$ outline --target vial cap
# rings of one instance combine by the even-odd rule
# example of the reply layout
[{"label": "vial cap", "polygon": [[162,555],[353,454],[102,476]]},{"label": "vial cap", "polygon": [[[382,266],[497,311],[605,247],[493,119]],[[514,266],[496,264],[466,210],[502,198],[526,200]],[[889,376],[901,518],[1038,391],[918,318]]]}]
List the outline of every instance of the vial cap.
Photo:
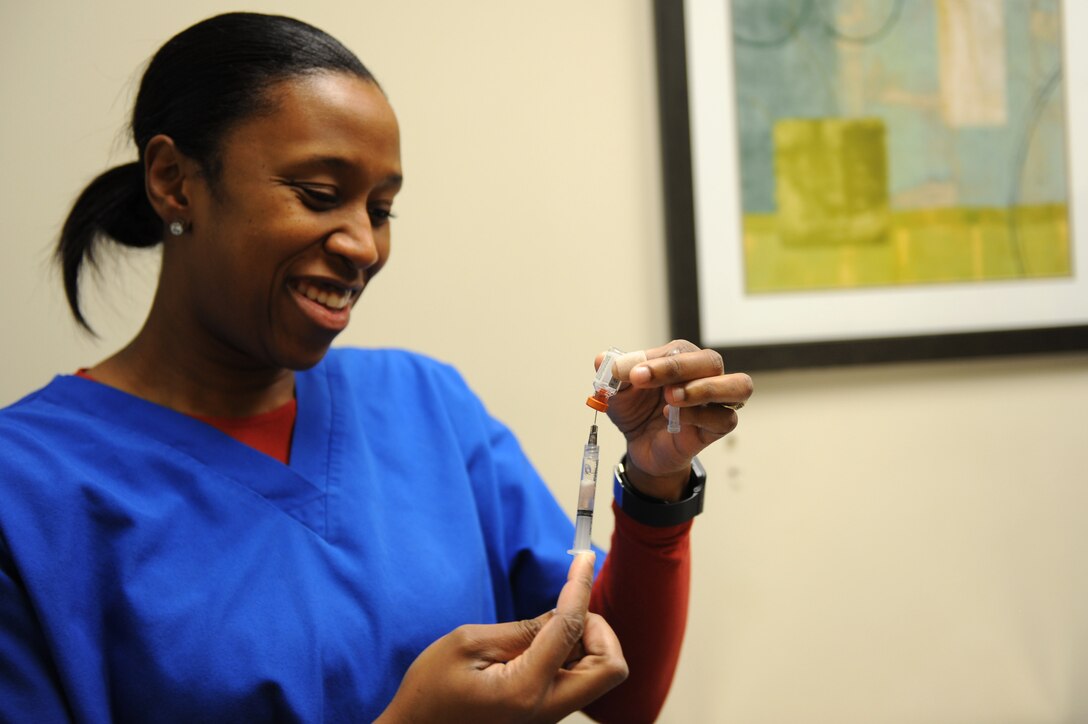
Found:
[{"label": "vial cap", "polygon": [[589,396],[586,401],[586,405],[600,412],[607,412],[609,406],[606,398],[604,399],[594,396]]}]

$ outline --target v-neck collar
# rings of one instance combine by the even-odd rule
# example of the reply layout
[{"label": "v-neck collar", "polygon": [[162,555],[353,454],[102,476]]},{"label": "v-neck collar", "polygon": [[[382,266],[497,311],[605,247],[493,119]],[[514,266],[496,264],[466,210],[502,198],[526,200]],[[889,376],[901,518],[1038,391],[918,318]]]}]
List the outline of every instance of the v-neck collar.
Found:
[{"label": "v-neck collar", "polygon": [[290,463],[286,465],[197,419],[98,382],[72,375],[57,376],[41,393],[41,400],[100,419],[108,424],[123,426],[128,432],[166,446],[252,490],[321,536],[327,538],[330,531],[328,499],[332,481],[336,428],[335,411],[325,366],[320,364],[316,368],[295,374],[295,391],[298,408],[292,439]]}]

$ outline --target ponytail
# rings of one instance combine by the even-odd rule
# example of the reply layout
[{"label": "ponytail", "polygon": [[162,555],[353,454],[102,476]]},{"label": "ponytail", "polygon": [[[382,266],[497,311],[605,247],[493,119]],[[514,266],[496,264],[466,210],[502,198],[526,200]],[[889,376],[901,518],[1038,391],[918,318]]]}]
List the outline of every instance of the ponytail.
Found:
[{"label": "ponytail", "polygon": [[63,226],[56,250],[56,256],[62,268],[64,285],[68,303],[73,315],[79,324],[89,331],[93,331],[80,310],[79,297],[79,273],[84,260],[95,263],[95,245],[102,236],[128,247],[145,248],[159,243],[162,238],[162,223],[152,208],[146,197],[142,164],[135,161],[111,169],[94,179],[83,191],[75,202]]}]

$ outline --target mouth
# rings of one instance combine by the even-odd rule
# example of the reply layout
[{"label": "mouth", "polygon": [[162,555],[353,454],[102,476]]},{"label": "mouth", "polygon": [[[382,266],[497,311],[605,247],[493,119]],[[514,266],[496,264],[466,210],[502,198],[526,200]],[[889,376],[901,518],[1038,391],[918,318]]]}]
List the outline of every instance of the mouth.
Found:
[{"label": "mouth", "polygon": [[334,312],[343,310],[349,306],[360,290],[356,290],[328,283],[303,280],[298,280],[291,285],[296,292],[307,299]]},{"label": "mouth", "polygon": [[299,308],[310,321],[319,327],[335,334],[346,328],[350,318],[352,305],[361,293],[362,287],[350,287],[324,280],[311,279],[294,279],[287,284]]}]

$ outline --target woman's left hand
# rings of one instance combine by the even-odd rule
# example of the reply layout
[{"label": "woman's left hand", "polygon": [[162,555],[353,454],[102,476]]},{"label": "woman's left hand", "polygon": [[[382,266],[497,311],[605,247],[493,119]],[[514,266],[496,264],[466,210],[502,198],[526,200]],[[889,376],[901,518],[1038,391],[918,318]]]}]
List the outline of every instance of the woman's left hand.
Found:
[{"label": "woman's left hand", "polygon": [[[722,356],[712,349],[702,349],[685,340],[675,340],[663,346],[645,350],[643,361],[641,353],[630,353],[619,358],[613,374],[625,383],[609,402],[608,416],[627,439],[627,473],[632,484],[643,494],[666,500],[679,500],[688,482],[691,459],[698,453],[733,430],[738,424],[737,410],[747,402],[754,390],[750,376],[744,373],[726,373]],[[669,404],[679,407],[680,430],[677,434],[667,432]],[[595,361],[599,367],[603,354]]]}]

